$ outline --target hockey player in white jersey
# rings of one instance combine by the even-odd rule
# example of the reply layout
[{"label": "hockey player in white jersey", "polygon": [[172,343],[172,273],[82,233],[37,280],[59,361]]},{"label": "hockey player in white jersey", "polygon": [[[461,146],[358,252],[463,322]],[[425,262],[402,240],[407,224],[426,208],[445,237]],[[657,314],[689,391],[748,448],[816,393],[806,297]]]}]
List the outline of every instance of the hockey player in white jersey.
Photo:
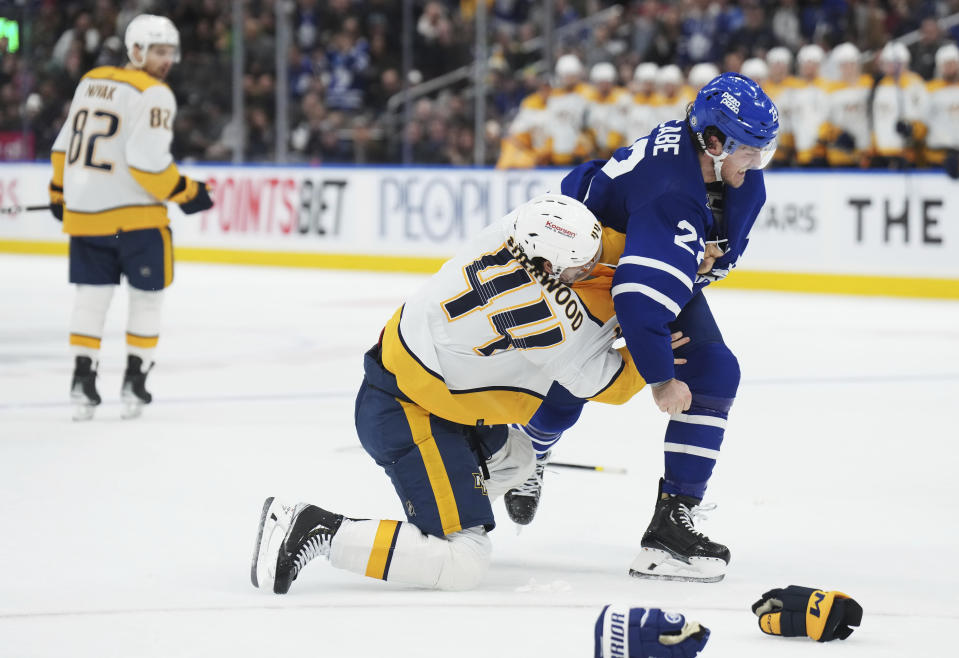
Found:
[{"label": "hockey player in white jersey", "polygon": [[627,123],[626,142],[630,143],[647,134],[657,125],[658,111],[655,104],[656,90],[656,79],[658,67],[655,63],[645,62],[638,65],[635,69],[633,77],[633,94],[627,109]]},{"label": "hockey player in white jersey", "polygon": [[879,62],[883,75],[875,86],[871,108],[873,137],[873,166],[901,169],[915,166],[917,159],[917,144],[925,138],[926,127],[925,120],[927,101],[927,92],[925,84],[921,77],[909,70],[910,53],[906,46],[898,42],[889,42],[880,53]]},{"label": "hockey player in white jersey", "polygon": [[352,519],[307,503],[288,505],[268,497],[263,506],[251,572],[253,585],[284,594],[309,560],[322,554],[335,567],[389,582],[438,589],[469,589],[478,585],[490,562],[491,544],[487,534],[495,526],[491,500],[525,481],[533,469],[534,453],[528,434],[510,425],[527,423],[554,385],[583,398],[618,405],[644,387],[628,351],[611,348],[618,334],[616,317],[604,323],[593,317],[570,285],[588,275],[602,256],[602,230],[594,215],[576,199],[549,193],[533,199],[482,232],[462,253],[452,259],[401,307],[387,323],[378,342],[365,356],[365,377],[356,400],[356,429],[363,447],[391,477],[407,520]]},{"label": "hockey player in white jersey", "polygon": [[855,45],[849,42],[837,45],[830,53],[830,58],[837,68],[838,79],[827,88],[827,117],[820,130],[820,139],[825,144],[827,161],[830,166],[837,167],[860,166],[870,147],[869,116],[869,99],[872,88],[872,77],[862,73],[860,61],[861,53]]},{"label": "hockey player in white jersey", "polygon": [[959,178],[959,48],[954,44],[947,44],[939,48],[936,54],[936,78],[927,84],[928,104],[925,123],[928,127],[928,134],[926,139],[925,158],[926,163],[935,166],[942,166],[948,175],[955,179]]},{"label": "hockey player in white jersey", "polygon": [[626,114],[630,100],[628,92],[616,84],[616,67],[608,62],[601,62],[594,65],[590,71],[590,81],[593,86],[593,92],[590,96],[586,124],[593,146],[593,152],[596,157],[608,158],[615,150],[625,144],[626,122]]},{"label": "hockey player in white jersey", "polygon": [[177,106],[172,90],[162,81],[179,57],[179,34],[172,22],[164,17],[144,14],[133,18],[124,34],[129,63],[125,68],[106,66],[91,70],[79,82],[66,120],[52,148],[53,176],[50,185],[51,209],[70,237],[70,282],[77,286],[70,328],[70,342],[75,359],[71,393],[75,420],[90,419],[101,400],[96,387],[99,353],[106,313],[122,274],[129,281],[130,299],[126,338],[128,355],[121,393],[126,417],[135,417],[152,398],[144,385],[158,339],[163,291],[173,280],[172,236],[165,202],[178,203],[186,214],[205,210],[213,205],[204,183],[181,176],[169,151]]},{"label": "hockey player in white jersey", "polygon": [[794,138],[797,164],[801,166],[822,166],[825,162],[825,150],[820,141],[822,126],[827,117],[827,90],[830,83],[820,75],[820,70],[825,54],[819,46],[812,44],[802,47],[797,54],[797,63],[799,70],[800,84],[792,89],[789,99],[789,106],[791,127]]}]

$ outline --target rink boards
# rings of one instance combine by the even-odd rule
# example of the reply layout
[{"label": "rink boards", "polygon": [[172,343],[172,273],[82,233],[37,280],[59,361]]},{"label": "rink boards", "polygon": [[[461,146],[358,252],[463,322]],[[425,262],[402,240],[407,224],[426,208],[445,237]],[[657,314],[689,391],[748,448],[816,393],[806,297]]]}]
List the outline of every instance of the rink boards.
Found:
[{"label": "rink boards", "polygon": [[[182,166],[186,174],[208,181],[218,205],[206,212],[187,217],[171,204],[176,258],[187,261],[387,271],[432,272],[470,236],[531,196],[558,188],[565,169],[511,171],[465,168]],[[723,287],[959,299],[959,184],[940,173],[820,172],[771,172],[766,175],[768,198],[740,266],[722,283]],[[0,252],[66,254],[66,241],[59,224],[46,212],[0,214]],[[0,164],[0,205],[5,207],[44,204],[51,168],[42,164]]]}]

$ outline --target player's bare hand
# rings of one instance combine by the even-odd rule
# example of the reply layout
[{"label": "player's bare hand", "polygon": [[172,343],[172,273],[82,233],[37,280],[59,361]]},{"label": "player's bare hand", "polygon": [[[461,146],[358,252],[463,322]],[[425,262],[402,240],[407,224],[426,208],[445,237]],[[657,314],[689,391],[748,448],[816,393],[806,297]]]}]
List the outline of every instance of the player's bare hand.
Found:
[{"label": "player's bare hand", "polygon": [[[675,332],[671,334],[671,348],[675,350],[688,343],[692,339],[683,336],[682,332]],[[686,358],[674,358],[674,365],[681,365],[687,363]]]},{"label": "player's bare hand", "polygon": [[715,261],[723,255],[722,249],[713,243],[707,243],[703,260],[698,268],[697,273],[701,275],[705,275],[711,271],[715,263]]},{"label": "player's bare hand", "polygon": [[652,387],[652,394],[654,401],[660,410],[670,415],[673,415],[688,410],[691,404],[691,393],[686,383],[674,378],[658,386]]}]

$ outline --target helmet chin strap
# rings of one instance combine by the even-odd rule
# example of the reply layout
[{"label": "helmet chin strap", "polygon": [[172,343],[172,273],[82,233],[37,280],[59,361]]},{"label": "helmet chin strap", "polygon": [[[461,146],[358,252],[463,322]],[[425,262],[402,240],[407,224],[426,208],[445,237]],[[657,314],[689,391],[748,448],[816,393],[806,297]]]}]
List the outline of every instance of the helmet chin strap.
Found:
[{"label": "helmet chin strap", "polygon": [[713,162],[714,170],[716,178],[718,182],[722,182],[723,178],[721,172],[722,165],[724,161],[729,154],[724,151],[721,155],[717,156],[707,152],[707,154],[712,158]]}]

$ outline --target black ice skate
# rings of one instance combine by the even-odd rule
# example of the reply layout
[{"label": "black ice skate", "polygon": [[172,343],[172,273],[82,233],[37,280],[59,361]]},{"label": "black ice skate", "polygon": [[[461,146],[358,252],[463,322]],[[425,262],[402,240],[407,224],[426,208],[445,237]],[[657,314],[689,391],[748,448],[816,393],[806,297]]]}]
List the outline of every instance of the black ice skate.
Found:
[{"label": "black ice skate", "polygon": [[96,366],[91,357],[83,356],[77,356],[75,360],[75,367],[71,387],[71,401],[73,405],[73,421],[89,420],[93,417],[95,408],[101,403],[101,398],[96,389],[96,379],[97,375]]},{"label": "black ice skate", "polygon": [[521,525],[527,525],[531,523],[537,510],[543,484],[544,471],[551,454],[548,452],[536,459],[535,468],[532,475],[520,486],[507,492],[504,497],[505,506],[510,519],[515,523]]},{"label": "black ice skate", "polygon": [[152,396],[145,388],[146,377],[154,365],[152,362],[144,371],[142,358],[129,354],[126,371],[125,371],[121,395],[123,407],[121,414],[124,419],[130,419],[138,417],[142,411],[142,407],[152,401]]},{"label": "black ice skate", "polygon": [[309,561],[320,555],[328,557],[332,540],[344,520],[344,516],[332,513],[310,504],[285,505],[271,497],[266,499],[262,511],[251,570],[251,580],[255,587],[271,588],[275,594],[286,594],[293,581]]},{"label": "black ice skate", "polygon": [[660,491],[652,520],[641,541],[642,550],[630,566],[630,576],[642,578],[702,582],[717,582],[723,579],[731,554],[727,547],[712,541],[694,527],[693,521],[699,510],[714,508],[700,505],[700,500],[689,496],[662,494],[662,480],[660,480]]}]

